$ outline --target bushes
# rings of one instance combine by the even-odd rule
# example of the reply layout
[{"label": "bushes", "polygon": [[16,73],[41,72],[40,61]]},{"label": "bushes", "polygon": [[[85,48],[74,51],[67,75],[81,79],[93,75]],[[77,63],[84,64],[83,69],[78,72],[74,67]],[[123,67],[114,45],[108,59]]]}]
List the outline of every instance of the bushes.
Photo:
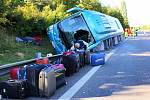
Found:
[{"label": "bushes", "polygon": [[10,24],[5,25],[5,27],[13,29],[14,32],[20,36],[26,36],[24,35],[32,36],[36,34],[45,34],[46,32],[47,27],[52,24],[62,19],[66,16],[65,11],[65,6],[62,4],[58,5],[55,10],[52,10],[49,5],[42,6],[44,7],[39,9],[37,8],[40,6],[33,4],[35,3],[25,3],[21,6],[19,5],[15,7],[16,8],[12,11],[7,12],[6,19],[10,21],[12,23]]},{"label": "bushes", "polygon": [[[110,8],[108,12],[107,11],[108,15],[109,15],[119,19],[119,20],[124,28],[125,26],[126,28],[126,24],[124,19],[121,13],[119,13],[121,12],[116,9],[114,9]],[[111,9],[111,10],[110,11],[110,9]]]},{"label": "bushes", "polygon": [[32,35],[44,33],[45,31],[46,25],[45,27],[45,22],[44,18],[41,17],[41,13],[37,7],[32,3],[27,3],[25,4],[22,6],[15,7],[17,8],[13,11],[12,15],[14,15],[14,18],[12,19],[15,19],[14,24],[15,27],[16,25],[16,33],[17,31],[19,35],[28,35],[32,36]]},{"label": "bushes", "polygon": [[71,8],[72,7],[78,6],[86,9],[100,11],[100,12],[108,14],[118,18],[125,27],[127,23],[128,24],[124,19],[121,14],[117,9],[113,9],[109,7],[103,7],[99,1],[95,0],[53,0],[54,1],[49,0],[45,1],[45,0],[41,1],[43,0],[34,1],[36,0],[3,0],[1,1],[0,2],[1,6],[0,7],[0,25],[5,27],[9,30],[13,30],[15,34],[22,36],[28,35],[31,36],[37,34],[45,34],[48,26],[57,22],[67,16],[66,11],[66,10]]}]

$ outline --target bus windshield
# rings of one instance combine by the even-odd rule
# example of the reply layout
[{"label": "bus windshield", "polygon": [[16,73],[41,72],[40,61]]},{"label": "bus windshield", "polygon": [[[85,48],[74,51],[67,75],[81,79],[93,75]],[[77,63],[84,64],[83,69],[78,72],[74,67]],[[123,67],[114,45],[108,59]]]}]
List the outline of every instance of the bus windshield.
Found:
[{"label": "bus windshield", "polygon": [[[81,39],[87,42],[89,42],[88,40],[89,34],[89,30],[86,24],[81,15],[77,15],[79,16],[76,16],[72,18],[68,18],[62,21],[58,24],[58,27],[60,32],[60,36],[62,39],[64,44],[67,48],[68,50],[72,45],[73,41],[75,41],[77,39]],[[75,36],[79,36],[76,38],[74,36],[75,34],[79,34]],[[80,33],[77,32],[80,31]],[[82,30],[82,34],[81,32]]]}]

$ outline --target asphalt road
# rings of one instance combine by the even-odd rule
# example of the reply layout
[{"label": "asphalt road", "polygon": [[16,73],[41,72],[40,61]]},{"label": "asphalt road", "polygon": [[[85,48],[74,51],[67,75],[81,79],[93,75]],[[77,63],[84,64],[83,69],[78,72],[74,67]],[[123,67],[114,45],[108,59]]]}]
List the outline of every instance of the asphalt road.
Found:
[{"label": "asphalt road", "polygon": [[[87,66],[83,68],[77,73],[70,77],[67,77],[66,79],[68,83],[67,85],[58,89],[54,95],[47,99],[62,99],[59,97],[63,97],[64,94],[69,95],[67,96],[72,95],[70,99],[77,100],[75,99],[86,100],[137,100],[148,100],[149,97],[150,99],[150,36],[145,35],[147,36],[142,35],[134,38],[129,38],[117,46],[112,49],[116,51],[111,50],[106,52],[106,54],[113,52],[113,53],[106,62],[106,64],[97,68],[97,69],[90,78],[87,74],[89,71],[93,70],[94,67],[90,66]],[[88,78],[87,81],[80,79],[87,75]],[[29,100],[34,99],[33,100],[37,99],[41,100],[43,98],[28,98]],[[69,89],[75,86],[74,91],[72,91]],[[69,93],[69,92],[73,92],[76,91],[74,94]],[[80,86],[81,83],[84,86]]]}]

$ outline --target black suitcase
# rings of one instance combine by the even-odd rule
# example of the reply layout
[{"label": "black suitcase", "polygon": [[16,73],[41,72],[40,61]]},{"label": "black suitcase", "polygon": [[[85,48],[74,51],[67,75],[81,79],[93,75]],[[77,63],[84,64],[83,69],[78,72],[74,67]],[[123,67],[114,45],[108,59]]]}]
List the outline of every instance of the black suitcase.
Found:
[{"label": "black suitcase", "polygon": [[30,95],[28,92],[29,92],[29,89],[28,84],[26,80],[7,80],[9,81],[4,81],[0,83],[0,96],[1,94],[3,98],[16,99],[22,99]]},{"label": "black suitcase", "polygon": [[62,64],[64,64],[64,66],[66,69],[66,73],[65,74],[66,76],[70,76],[74,74],[72,73],[78,72],[80,67],[79,56],[79,54],[73,53],[71,54],[64,54],[62,57]]},{"label": "black suitcase", "polygon": [[85,64],[88,65],[90,64],[90,50],[86,50],[85,53]]},{"label": "black suitcase", "polygon": [[59,61],[56,65],[56,63],[53,65],[50,66],[54,69],[56,77],[56,89],[57,89],[67,84],[65,77],[66,68],[65,68],[63,64],[60,64],[61,61]]},{"label": "black suitcase", "polygon": [[77,51],[77,54],[79,54],[79,59],[80,67],[84,67],[85,65],[85,51]]},{"label": "black suitcase", "polygon": [[27,80],[29,84],[29,88],[31,89],[31,93],[29,93],[33,96],[39,96],[39,74],[42,69],[48,66],[46,65],[31,65],[26,68]]},{"label": "black suitcase", "polygon": [[57,89],[67,84],[65,77],[65,69],[57,69],[56,71],[55,69],[56,77],[56,89]]}]

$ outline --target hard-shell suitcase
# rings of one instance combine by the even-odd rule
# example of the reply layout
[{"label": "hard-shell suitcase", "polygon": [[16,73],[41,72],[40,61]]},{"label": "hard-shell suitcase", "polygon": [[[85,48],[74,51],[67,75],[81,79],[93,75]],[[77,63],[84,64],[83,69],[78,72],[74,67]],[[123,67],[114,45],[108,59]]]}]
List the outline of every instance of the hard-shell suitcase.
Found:
[{"label": "hard-shell suitcase", "polygon": [[92,66],[96,66],[105,64],[105,54],[103,53],[93,53],[95,54],[91,54],[91,64]]},{"label": "hard-shell suitcase", "polygon": [[56,89],[56,79],[54,69],[51,67],[47,67],[43,69],[42,69],[39,75],[39,95],[42,97],[49,97],[53,94],[55,93]]},{"label": "hard-shell suitcase", "polygon": [[85,64],[89,65],[90,63],[90,50],[86,50],[88,51],[85,51]]},{"label": "hard-shell suitcase", "polygon": [[16,99],[22,99],[30,95],[27,93],[29,92],[28,88],[28,84],[26,80],[7,80],[9,81],[4,81],[0,83],[0,96],[1,94],[3,98]]},{"label": "hard-shell suitcase", "polygon": [[18,74],[19,68],[17,67],[15,68],[10,69],[10,78],[13,79],[18,79]]},{"label": "hard-shell suitcase", "polygon": [[69,53],[71,54],[63,54],[62,59],[62,65],[63,63],[66,69],[66,71],[65,75],[67,76],[74,75],[72,74],[76,72],[79,71],[80,64],[79,63],[79,54],[73,53]]},{"label": "hard-shell suitcase", "polygon": [[32,91],[30,94],[33,96],[39,96],[39,75],[40,71],[46,67],[48,66],[46,65],[31,65],[26,68],[27,80],[29,84],[30,88]]},{"label": "hard-shell suitcase", "polygon": [[57,89],[62,86],[67,84],[66,80],[65,79],[65,72],[66,70],[63,64],[57,64],[53,65],[50,67],[54,68],[56,76],[56,87]]}]

